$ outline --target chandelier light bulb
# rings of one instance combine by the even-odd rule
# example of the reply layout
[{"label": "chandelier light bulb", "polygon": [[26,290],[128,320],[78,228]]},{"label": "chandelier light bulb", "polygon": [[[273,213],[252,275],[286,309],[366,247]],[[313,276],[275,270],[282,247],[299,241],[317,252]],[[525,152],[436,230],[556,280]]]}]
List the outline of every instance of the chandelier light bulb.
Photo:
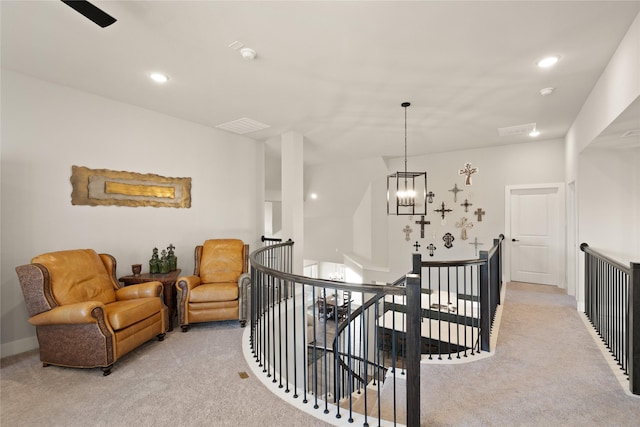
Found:
[{"label": "chandelier light bulb", "polygon": [[401,190],[397,192],[398,205],[402,206],[414,206],[415,204],[415,200],[416,192],[412,189],[404,189],[406,190]]}]

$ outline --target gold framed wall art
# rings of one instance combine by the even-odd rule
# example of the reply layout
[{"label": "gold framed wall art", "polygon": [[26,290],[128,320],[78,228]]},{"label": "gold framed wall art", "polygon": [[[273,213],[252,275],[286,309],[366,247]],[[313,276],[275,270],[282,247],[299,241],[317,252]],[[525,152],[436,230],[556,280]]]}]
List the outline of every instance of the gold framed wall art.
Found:
[{"label": "gold framed wall art", "polygon": [[146,206],[161,207],[190,208],[191,202],[191,178],[179,178],[165,177],[154,174],[144,174],[132,172],[116,171],[104,169],[93,169],[73,165],[71,178],[72,188],[71,200],[73,205],[107,206],[126,206],[135,207]]}]

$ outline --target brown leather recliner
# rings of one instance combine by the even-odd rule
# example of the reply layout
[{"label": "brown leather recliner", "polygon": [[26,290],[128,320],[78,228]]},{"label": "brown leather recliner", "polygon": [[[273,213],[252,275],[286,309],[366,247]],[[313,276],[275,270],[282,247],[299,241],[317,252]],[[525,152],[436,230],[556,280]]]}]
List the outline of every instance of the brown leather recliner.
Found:
[{"label": "brown leather recliner", "polygon": [[89,248],[48,253],[33,258],[31,264],[15,267],[17,272],[29,314],[29,323],[35,326],[39,344],[40,356],[43,366],[54,365],[83,368],[101,367],[104,375],[109,375],[115,362],[130,351],[156,336],[161,342],[165,336],[167,321],[167,308],[161,298],[163,287],[161,282],[152,282],[122,287],[116,279],[116,259],[109,254],[98,254]]},{"label": "brown leather recliner", "polygon": [[242,327],[246,326],[250,277],[248,273],[248,257],[249,247],[240,240],[236,239],[210,239],[195,248],[195,267],[193,275],[180,277],[176,283],[178,307],[178,319],[183,332],[186,332],[192,323],[226,320],[239,320]]}]

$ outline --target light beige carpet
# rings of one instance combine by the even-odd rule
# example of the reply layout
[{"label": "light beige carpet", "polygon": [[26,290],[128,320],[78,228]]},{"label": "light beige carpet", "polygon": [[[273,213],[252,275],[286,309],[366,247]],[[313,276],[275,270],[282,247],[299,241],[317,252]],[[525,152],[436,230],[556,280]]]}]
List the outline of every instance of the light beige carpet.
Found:
[{"label": "light beige carpet", "polygon": [[[2,360],[0,372],[0,425],[6,426],[324,426],[328,424],[291,406],[269,391],[253,374],[246,362],[241,349],[243,331],[236,322],[217,322],[194,326],[186,335],[177,329],[168,334],[164,342],[151,341],[119,361],[110,376],[103,378],[99,369],[82,370],[54,367],[42,368],[35,351]],[[496,355],[470,364],[444,365],[421,365],[421,424],[427,426],[640,426],[640,399],[625,394],[575,309],[573,299],[554,287],[509,283],[507,289]],[[249,378],[241,379],[240,372],[248,372]]]},{"label": "light beige carpet", "polygon": [[[35,351],[2,360],[0,372],[0,426],[137,426],[324,426],[329,425],[294,408],[266,389],[262,383],[251,373],[243,355],[241,346],[243,329],[236,321],[210,323],[195,325],[185,334],[178,328],[167,334],[165,341],[152,340],[115,363],[111,376],[103,377],[100,369],[74,369],[51,366],[43,369]],[[240,372],[248,372],[249,378],[241,379]]]},{"label": "light beige carpet", "polygon": [[493,357],[468,364],[448,365],[421,365],[421,425],[430,426],[640,426],[640,398],[628,396],[621,387],[576,310],[574,300],[557,287],[516,283],[508,283],[496,353]]}]

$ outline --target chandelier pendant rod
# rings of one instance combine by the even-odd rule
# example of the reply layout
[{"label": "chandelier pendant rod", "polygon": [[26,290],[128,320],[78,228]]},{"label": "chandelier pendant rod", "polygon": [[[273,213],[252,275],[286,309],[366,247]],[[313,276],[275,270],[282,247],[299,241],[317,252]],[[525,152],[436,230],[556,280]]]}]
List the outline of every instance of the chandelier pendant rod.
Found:
[{"label": "chandelier pendant rod", "polygon": [[408,188],[407,183],[407,107],[411,105],[410,104],[409,102],[406,102],[402,103],[402,107],[403,105],[405,111],[404,124],[404,132],[405,136],[404,141],[404,178],[405,190],[406,192]]}]

